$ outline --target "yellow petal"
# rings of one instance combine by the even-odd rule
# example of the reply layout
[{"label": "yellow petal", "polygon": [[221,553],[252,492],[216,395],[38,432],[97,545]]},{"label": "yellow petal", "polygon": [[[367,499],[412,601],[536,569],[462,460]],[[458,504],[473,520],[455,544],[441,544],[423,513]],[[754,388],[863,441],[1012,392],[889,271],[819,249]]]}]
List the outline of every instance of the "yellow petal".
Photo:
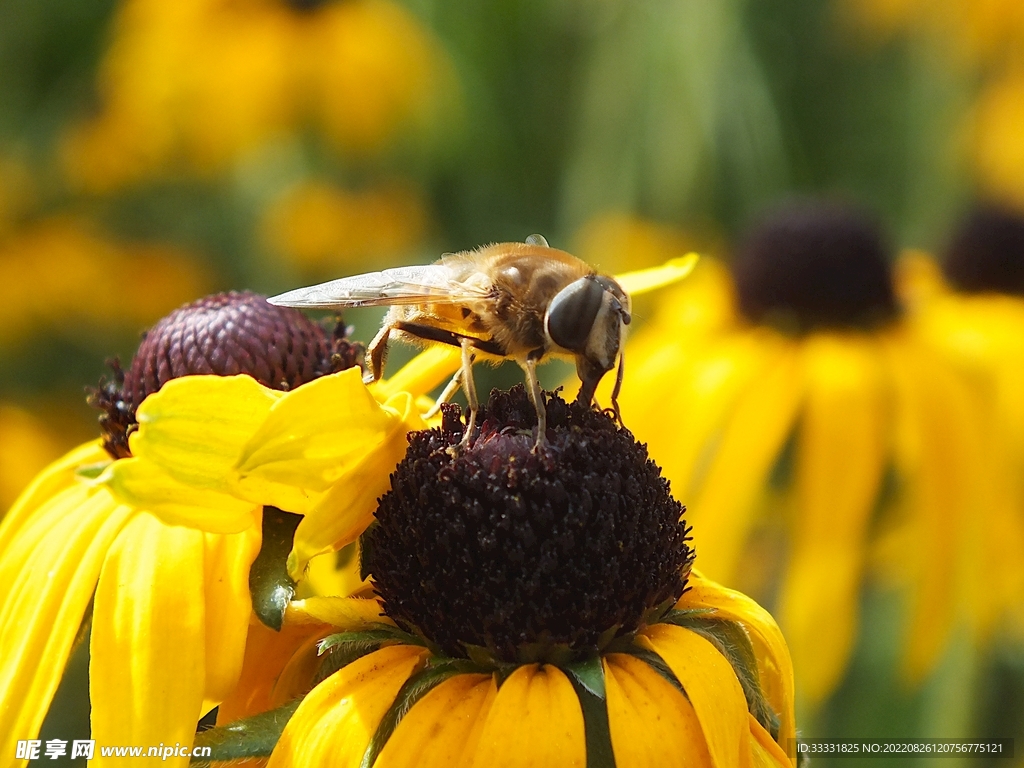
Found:
[{"label": "yellow petal", "polygon": [[287,569],[295,580],[302,578],[307,563],[314,557],[325,552],[338,550],[356,540],[371,522],[377,507],[377,501],[390,487],[390,475],[405,455],[408,445],[407,433],[422,426],[412,398],[405,392],[388,399],[385,409],[396,415],[381,443],[347,471],[304,517],[297,527]]},{"label": "yellow petal", "polygon": [[[701,445],[706,450],[714,450],[707,473],[692,486],[693,495],[684,496],[688,507],[693,510],[691,522],[700,545],[701,566],[707,573],[724,580],[732,577],[751,526],[756,501],[792,430],[803,394],[799,355],[795,345],[788,344],[773,348],[770,362],[761,369],[757,376],[746,380],[746,389],[731,406],[731,414],[716,443]],[[691,407],[698,411],[704,404],[695,401]]]},{"label": "yellow petal", "polygon": [[376,623],[392,623],[383,614],[380,602],[375,598],[339,597],[312,597],[302,600],[293,600],[286,608],[284,622],[286,626],[296,626],[314,624],[327,624],[340,629],[355,630]]},{"label": "yellow petal", "polygon": [[428,348],[416,356],[391,377],[371,384],[369,388],[376,398],[382,402],[401,392],[408,392],[417,397],[428,393],[444,382],[461,366],[461,350],[441,344]]},{"label": "yellow petal", "polygon": [[163,470],[163,466],[144,458],[130,458],[117,461],[110,465],[97,481],[106,485],[118,499],[137,508],[149,511],[161,518],[167,525],[179,525],[213,533],[229,534],[242,532],[252,527],[261,507],[231,494],[182,483]]},{"label": "yellow petal", "polygon": [[710,767],[712,763],[703,732],[692,705],[675,687],[643,661],[627,654],[611,654],[604,658],[605,680],[609,726],[616,764],[633,768]]},{"label": "yellow petal", "polygon": [[188,486],[233,493],[233,470],[246,443],[267,416],[271,408],[285,394],[265,388],[249,376],[220,376],[204,375],[183,377],[169,381],[157,392],[147,397],[137,411],[139,430],[129,438],[133,456],[154,462],[175,479]]},{"label": "yellow petal", "polygon": [[0,753],[5,761],[13,759],[16,739],[35,739],[60,680],[84,614],[93,593],[106,552],[133,510],[117,504],[107,491],[79,484],[69,487],[35,509],[12,538],[0,559],[0,578],[8,594],[0,608],[0,718]]},{"label": "yellow petal", "polygon": [[688,583],[689,588],[677,604],[677,608],[712,608],[718,617],[742,624],[751,640],[757,661],[761,687],[768,701],[780,718],[780,741],[784,744],[796,735],[794,712],[794,678],[792,661],[783,635],[775,621],[767,611],[746,595],[724,587],[694,572]]},{"label": "yellow petal", "polygon": [[314,688],[302,702],[288,723],[268,763],[268,768],[305,768],[322,765],[358,766],[375,731],[406,680],[424,664],[427,651],[416,647],[397,645],[378,650],[349,664]]},{"label": "yellow petal", "polygon": [[896,334],[887,341],[888,360],[897,391],[895,460],[901,476],[906,479],[909,521],[917,547],[906,554],[902,566],[911,581],[911,615],[905,672],[916,682],[934,667],[948,637],[956,604],[959,539],[949,532],[968,530],[973,523],[974,493],[982,473],[977,460],[984,454],[978,440],[976,411],[968,393],[944,363]]},{"label": "yellow petal", "polygon": [[687,629],[673,625],[657,624],[646,629],[638,638],[639,642],[655,652],[662,658],[681,683],[699,721],[713,764],[717,768],[730,768],[750,765],[750,747],[747,735],[749,731],[747,705],[741,686],[731,665],[710,641]]},{"label": "yellow petal", "polygon": [[690,274],[700,258],[697,253],[689,253],[684,256],[670,260],[661,266],[634,271],[615,276],[616,281],[628,295],[636,295],[654,290],[669,285],[682,279]]},{"label": "yellow petal", "polygon": [[465,763],[476,768],[499,766],[503,768],[557,768],[587,765],[583,715],[578,698],[566,675],[554,666],[533,664],[519,667],[504,681],[486,717],[475,753],[468,749],[462,754],[474,757]]},{"label": "yellow petal", "polygon": [[59,492],[76,482],[75,472],[80,466],[93,464],[110,459],[99,440],[89,442],[77,447],[42,470],[21,494],[7,512],[0,519],[0,553],[2,553],[15,533],[26,520],[31,518],[37,508]]},{"label": "yellow petal", "polygon": [[[96,591],[90,650],[90,696],[92,707],[92,735],[98,744],[191,745],[202,708],[205,670],[204,534],[189,528],[167,526],[148,513],[138,513],[122,531],[105,562]],[[168,765],[188,766],[188,758],[170,758]],[[117,759],[97,757],[96,764],[117,764]]]},{"label": "yellow petal", "polygon": [[806,339],[802,350],[806,398],[799,428],[795,471],[797,515],[793,529],[792,553],[783,585],[779,613],[797,668],[801,670],[802,688],[813,702],[819,702],[835,688],[846,668],[855,638],[869,522],[875,505],[887,457],[887,397],[879,348],[869,339],[859,334],[817,334]]},{"label": "yellow petal", "polygon": [[311,501],[346,474],[367,455],[374,452],[396,426],[397,417],[392,409],[381,407],[362,382],[360,369],[354,368],[303,385],[279,400],[242,449],[237,464],[242,492],[248,498],[302,514],[308,511]]},{"label": "yellow petal", "polygon": [[492,675],[476,674],[461,674],[440,683],[415,704],[399,723],[374,764],[374,768],[446,768],[468,764],[468,759],[474,752],[496,694],[496,686]]},{"label": "yellow petal", "polygon": [[249,588],[249,570],[262,544],[261,526],[256,524],[243,533],[227,535],[204,534],[204,597],[206,608],[206,679],[204,695],[211,706],[228,696],[238,680],[241,670],[251,610],[251,600]]},{"label": "yellow petal", "polygon": [[782,746],[774,741],[769,733],[764,729],[753,715],[748,715],[749,720],[752,761],[754,768],[789,768],[796,764],[796,760],[788,757]]}]

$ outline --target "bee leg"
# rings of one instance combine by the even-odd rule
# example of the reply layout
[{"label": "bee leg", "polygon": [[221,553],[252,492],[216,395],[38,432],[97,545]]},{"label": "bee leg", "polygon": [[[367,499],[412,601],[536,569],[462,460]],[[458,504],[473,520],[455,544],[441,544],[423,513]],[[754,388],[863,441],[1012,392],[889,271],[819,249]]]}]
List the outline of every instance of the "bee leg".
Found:
[{"label": "bee leg", "polygon": [[389,324],[385,324],[370,343],[367,349],[370,361],[370,371],[364,378],[364,382],[368,384],[382,379],[384,364],[386,359],[388,338],[392,328]]},{"label": "bee leg", "polygon": [[525,362],[521,364],[525,374],[528,392],[531,400],[535,407],[538,421],[537,436],[533,451],[535,452],[543,447],[546,441],[546,405],[543,398],[543,394],[536,373],[537,359],[528,356]]},{"label": "bee leg", "polygon": [[435,403],[423,416],[424,419],[430,419],[438,413],[442,404],[449,402],[461,386],[462,374],[461,368],[455,374],[440,395]]},{"label": "bee leg", "polygon": [[618,402],[618,397],[620,393],[624,374],[624,353],[620,351],[619,360],[615,383],[611,397],[611,403],[615,418],[620,427],[624,426]]},{"label": "bee leg", "polygon": [[469,417],[466,429],[460,447],[467,448],[474,430],[479,406],[472,370],[474,356],[472,352],[472,339],[463,338],[461,342],[462,358],[462,366],[461,371],[463,388],[469,405]]}]

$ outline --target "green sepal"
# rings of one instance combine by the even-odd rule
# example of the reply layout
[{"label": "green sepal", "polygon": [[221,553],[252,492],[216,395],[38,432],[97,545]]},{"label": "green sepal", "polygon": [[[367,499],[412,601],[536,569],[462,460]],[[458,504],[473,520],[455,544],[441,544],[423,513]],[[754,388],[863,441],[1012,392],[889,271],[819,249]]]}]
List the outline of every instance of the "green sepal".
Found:
[{"label": "green sepal", "polygon": [[262,543],[261,548],[250,569],[249,586],[254,612],[263,624],[277,632],[281,629],[287,604],[294,597],[296,584],[287,571],[287,557],[292,548],[294,533],[302,517],[271,506],[264,506],[262,520]]},{"label": "green sepal", "polygon": [[686,696],[686,692],[681,683],[665,662],[658,654],[643,648],[635,647],[629,650],[629,654],[643,661],[663,678],[672,684],[675,688]]},{"label": "green sepal", "polygon": [[386,642],[400,642],[404,644],[416,644],[415,639],[396,627],[381,624],[378,628],[338,633],[325,637],[318,645],[318,654],[322,659],[314,679],[318,683],[349,664],[362,657],[377,650]]},{"label": "green sepal", "polygon": [[615,768],[615,760],[611,741],[606,700],[603,664],[600,657],[597,656],[571,664],[563,668],[566,672],[579,700],[584,720],[587,768]]},{"label": "green sepal", "polygon": [[358,549],[360,560],[360,576],[363,581],[367,580],[371,575],[367,569],[367,563],[372,560],[372,539],[370,535],[379,524],[376,520],[373,520],[362,533],[358,540]]},{"label": "green sepal", "polygon": [[393,732],[401,720],[416,703],[439,684],[459,674],[479,671],[477,667],[470,662],[460,659],[432,659],[425,668],[409,678],[399,691],[394,701],[383,717],[368,745],[359,768],[371,768]]},{"label": "green sepal", "polygon": [[199,766],[228,761],[235,761],[252,758],[264,758],[269,756],[276,745],[285,727],[301,702],[300,697],[276,709],[246,718],[224,726],[219,726],[196,734],[195,747],[211,747],[211,756],[191,760],[191,764]]},{"label": "green sepal", "polygon": [[593,695],[602,700],[606,698],[603,663],[600,656],[591,656],[565,665],[561,667],[573,680]]},{"label": "green sepal", "polygon": [[84,465],[77,467],[74,473],[76,478],[83,480],[95,480],[112,464],[112,460],[104,460],[92,464]]},{"label": "green sepal", "polygon": [[736,674],[744,693],[748,709],[765,729],[777,740],[779,735],[780,723],[778,715],[769,704],[762,691],[754,648],[746,630],[740,623],[693,611],[673,611],[666,615],[664,622],[687,628],[708,640],[726,657]]}]

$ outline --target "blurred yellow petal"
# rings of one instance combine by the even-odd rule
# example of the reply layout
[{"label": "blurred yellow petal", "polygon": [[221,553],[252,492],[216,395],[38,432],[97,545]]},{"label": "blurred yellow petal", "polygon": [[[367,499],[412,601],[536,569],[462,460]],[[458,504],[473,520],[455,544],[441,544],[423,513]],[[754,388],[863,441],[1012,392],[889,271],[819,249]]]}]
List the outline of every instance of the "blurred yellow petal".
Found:
[{"label": "blurred yellow petal", "polygon": [[[191,744],[204,699],[205,662],[204,534],[188,528],[167,526],[149,514],[140,513],[125,527],[107,555],[96,592],[90,651],[90,698],[92,705],[92,736],[101,744]],[[171,758],[167,765],[188,766],[188,758]],[[117,764],[118,760],[98,757],[96,764]]]},{"label": "blurred yellow petal", "polygon": [[614,277],[616,281],[628,295],[636,295],[655,290],[669,285],[686,277],[692,272],[700,257],[697,253],[689,253],[684,256],[670,260],[661,266],[624,273]]},{"label": "blurred yellow petal", "polygon": [[374,598],[340,597],[312,597],[302,600],[290,601],[285,611],[285,626],[294,626],[314,624],[327,624],[343,630],[359,629],[374,623],[391,623],[390,619],[384,617],[380,602]]},{"label": "blurred yellow petal", "polygon": [[892,341],[886,347],[897,394],[895,459],[898,471],[907,479],[907,503],[912,513],[909,521],[916,546],[904,555],[903,567],[911,592],[911,615],[905,668],[911,680],[917,681],[934,666],[948,636],[953,621],[957,598],[959,543],[952,531],[966,530],[971,524],[973,504],[980,471],[978,460],[983,454],[977,439],[975,414],[969,395],[947,367],[926,351]]},{"label": "blurred yellow petal", "polygon": [[626,654],[612,654],[603,658],[609,726],[616,764],[635,768],[656,768],[676,766],[710,767],[712,762],[701,726],[690,702],[669,682],[642,660]]},{"label": "blurred yellow petal", "polygon": [[254,524],[244,532],[230,535],[204,534],[204,603],[208,608],[205,618],[206,680],[204,691],[209,703],[216,703],[228,696],[238,680],[243,660],[251,607],[249,584],[249,571],[262,543],[260,524]]},{"label": "blurred yellow petal", "polygon": [[[799,356],[795,346],[787,345],[775,351],[774,358],[747,387],[732,406],[732,411],[717,443],[709,468],[692,495],[693,525],[700,544],[702,569],[713,576],[729,579],[735,572],[738,558],[751,526],[756,499],[791,433],[803,395]],[[693,403],[691,407],[700,408],[704,403]]]},{"label": "blurred yellow petal", "polygon": [[390,487],[390,475],[404,456],[408,446],[407,432],[424,426],[416,411],[415,403],[408,393],[400,393],[389,399],[381,409],[392,415],[382,442],[347,469],[334,485],[305,516],[296,530],[292,551],[288,560],[288,570],[294,579],[300,579],[309,560],[322,553],[341,548],[356,540],[371,522],[379,499]]},{"label": "blurred yellow petal", "polygon": [[107,491],[79,484],[67,488],[32,511],[32,518],[18,530],[0,557],[0,575],[8,596],[0,607],[0,681],[0,720],[5,724],[0,733],[0,749],[8,761],[15,753],[15,739],[35,738],[58,685],[86,609],[92,597],[107,550],[131,514],[130,508],[118,504]]},{"label": "blurred yellow petal", "polygon": [[128,458],[112,463],[99,479],[121,501],[159,516],[166,524],[186,526],[212,533],[238,533],[252,526],[262,506],[222,492],[186,485],[164,472],[162,466],[143,458]]},{"label": "blurred yellow petal", "polygon": [[[582,768],[586,765],[586,752],[583,715],[578,698],[566,675],[554,666],[533,664],[518,667],[502,684],[487,714],[475,753],[467,749],[463,754],[472,756],[472,762],[466,761],[466,765],[481,768],[500,765],[504,768],[548,768],[578,766]],[[529,739],[523,739],[522,734],[530,734]]]},{"label": "blurred yellow petal", "polygon": [[749,731],[747,706],[743,691],[732,667],[728,661],[710,641],[685,628],[666,624],[656,624],[646,629],[638,638],[639,642],[660,656],[679,680],[697,716],[714,766],[719,768],[750,765],[750,747],[747,735]]},{"label": "blurred yellow petal", "polygon": [[799,427],[795,473],[797,512],[790,560],[780,599],[780,620],[787,629],[788,644],[801,674],[803,689],[814,703],[820,701],[839,683],[855,641],[868,528],[887,459],[887,396],[880,350],[871,339],[858,335],[817,334],[805,339],[802,351],[806,399]]},{"label": "blurred yellow petal", "polygon": [[780,741],[784,743],[797,736],[793,717],[795,696],[793,666],[785,638],[772,616],[761,606],[744,594],[721,586],[693,572],[687,588],[676,607],[680,609],[711,608],[719,618],[740,623],[751,639],[757,661],[761,687],[767,699],[780,718]]},{"label": "blurred yellow petal", "polygon": [[[459,674],[437,685],[411,708],[394,730],[374,764],[374,768],[447,768],[458,765],[468,765],[479,741],[497,692],[493,675],[477,674]],[[502,753],[501,765],[510,765],[507,753]],[[529,731],[523,730],[518,733],[531,733],[531,741],[536,737]],[[519,741],[516,748],[522,749],[526,746]],[[510,724],[507,720],[504,724],[507,730]],[[540,766],[545,763],[529,763]]]},{"label": "blurred yellow petal", "polygon": [[323,755],[330,755],[337,765],[359,766],[372,736],[406,680],[425,663],[426,649],[397,645],[384,648],[354,661],[319,684],[304,699],[288,723],[268,763],[268,768],[305,768],[320,764]]}]

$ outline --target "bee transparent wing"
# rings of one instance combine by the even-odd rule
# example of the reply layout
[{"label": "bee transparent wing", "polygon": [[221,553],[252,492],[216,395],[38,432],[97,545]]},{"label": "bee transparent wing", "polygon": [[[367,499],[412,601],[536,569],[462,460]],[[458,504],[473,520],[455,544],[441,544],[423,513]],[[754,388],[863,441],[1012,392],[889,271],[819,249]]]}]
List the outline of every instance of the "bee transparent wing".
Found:
[{"label": "bee transparent wing", "polygon": [[348,277],[287,292],[267,299],[273,305],[315,309],[342,309],[352,307],[440,303],[458,303],[482,299],[488,295],[487,287],[470,284],[460,279],[461,275],[450,266],[442,263],[436,263],[431,265],[403,267]]}]

